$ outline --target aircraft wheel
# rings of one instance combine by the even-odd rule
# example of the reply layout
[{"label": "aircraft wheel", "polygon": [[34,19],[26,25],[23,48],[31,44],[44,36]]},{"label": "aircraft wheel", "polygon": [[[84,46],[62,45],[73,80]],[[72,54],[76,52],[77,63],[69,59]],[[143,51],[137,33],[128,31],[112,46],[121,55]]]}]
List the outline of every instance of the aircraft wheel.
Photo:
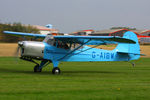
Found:
[{"label": "aircraft wheel", "polygon": [[61,71],[60,70],[58,67],[55,67],[54,69],[53,67],[52,74],[60,74]]},{"label": "aircraft wheel", "polygon": [[35,65],[34,70],[34,72],[41,72],[42,70],[43,69],[39,69],[39,65],[37,65],[39,64]]}]

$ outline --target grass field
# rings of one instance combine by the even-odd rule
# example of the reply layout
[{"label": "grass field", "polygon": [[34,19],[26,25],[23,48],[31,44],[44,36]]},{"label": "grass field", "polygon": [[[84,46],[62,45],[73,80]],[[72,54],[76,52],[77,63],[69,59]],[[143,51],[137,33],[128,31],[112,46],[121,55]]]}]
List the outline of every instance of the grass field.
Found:
[{"label": "grass field", "polygon": [[64,62],[59,65],[62,71],[61,75],[52,75],[51,72],[52,67],[49,66],[44,68],[42,73],[34,73],[33,68],[34,64],[19,60],[17,64],[14,59],[10,57],[0,57],[0,100],[149,100],[150,98],[150,58],[143,58],[135,62],[137,67],[132,67],[130,63],[126,62],[88,62],[78,63],[72,62],[66,63]]}]

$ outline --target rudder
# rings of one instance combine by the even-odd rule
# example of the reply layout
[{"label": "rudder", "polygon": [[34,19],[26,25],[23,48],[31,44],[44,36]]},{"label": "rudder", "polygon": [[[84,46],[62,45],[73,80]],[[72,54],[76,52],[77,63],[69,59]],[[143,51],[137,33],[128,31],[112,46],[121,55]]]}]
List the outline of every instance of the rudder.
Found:
[{"label": "rudder", "polygon": [[140,56],[140,46],[138,42],[138,39],[136,34],[130,31],[129,31],[125,33],[124,32],[123,38],[130,39],[136,42],[135,44],[127,43],[119,43],[116,48],[115,50],[119,53],[124,53],[129,55],[129,60],[130,60],[138,59]]}]

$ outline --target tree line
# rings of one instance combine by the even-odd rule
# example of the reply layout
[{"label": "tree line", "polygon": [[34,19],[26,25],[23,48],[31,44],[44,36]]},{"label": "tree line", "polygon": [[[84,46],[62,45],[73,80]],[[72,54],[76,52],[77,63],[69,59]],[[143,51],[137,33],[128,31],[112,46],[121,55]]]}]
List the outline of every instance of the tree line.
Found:
[{"label": "tree line", "polygon": [[15,43],[22,40],[22,39],[23,38],[14,36],[8,35],[3,33],[3,31],[11,31],[18,32],[33,33],[39,33],[39,30],[37,28],[33,27],[30,25],[24,25],[19,22],[15,22],[15,23],[10,24],[12,23],[7,23],[3,24],[5,23],[0,23],[0,42],[2,42]]}]

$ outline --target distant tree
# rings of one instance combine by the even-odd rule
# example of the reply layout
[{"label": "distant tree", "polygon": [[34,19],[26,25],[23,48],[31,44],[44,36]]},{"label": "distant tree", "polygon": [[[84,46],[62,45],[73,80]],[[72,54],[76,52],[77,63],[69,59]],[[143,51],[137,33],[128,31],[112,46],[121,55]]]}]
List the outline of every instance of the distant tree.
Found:
[{"label": "distant tree", "polygon": [[132,30],[136,30],[136,28],[124,27],[113,27],[109,29],[127,29]]},{"label": "distant tree", "polygon": [[13,31],[18,32],[33,33],[37,33],[38,35],[39,31],[39,30],[34,27],[33,27],[30,25],[24,25],[19,22],[16,22],[12,24],[11,23],[7,23],[7,24],[0,23],[0,41],[3,42],[12,42],[10,43],[18,42],[18,41],[23,39],[18,37],[7,35],[8,34],[3,34],[3,31]]}]

